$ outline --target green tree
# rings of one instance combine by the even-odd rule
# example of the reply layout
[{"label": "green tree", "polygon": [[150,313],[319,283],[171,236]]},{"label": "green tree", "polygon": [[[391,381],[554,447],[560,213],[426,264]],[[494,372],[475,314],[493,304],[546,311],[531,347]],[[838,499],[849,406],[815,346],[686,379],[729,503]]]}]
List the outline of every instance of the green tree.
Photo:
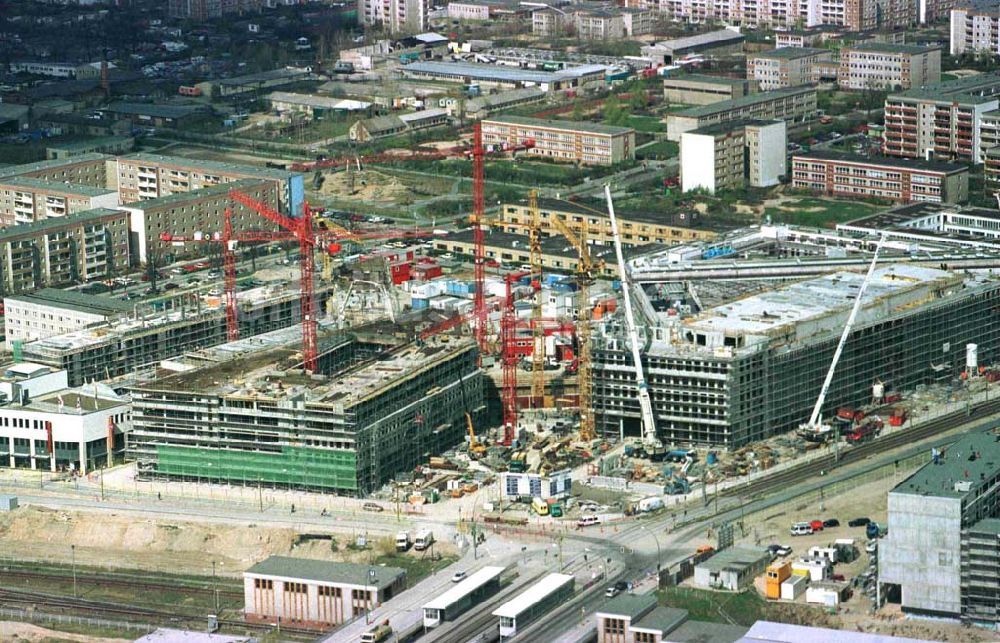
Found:
[{"label": "green tree", "polygon": [[582,104],[580,100],[574,101],[571,117],[572,121],[579,121],[583,120],[583,109]]},{"label": "green tree", "polygon": [[646,93],[644,87],[638,86],[633,88],[630,96],[629,105],[632,113],[639,113],[645,110],[647,106],[646,101]]},{"label": "green tree", "polygon": [[617,96],[613,94],[605,100],[603,111],[604,121],[610,125],[623,125],[627,122],[628,112],[623,109]]}]

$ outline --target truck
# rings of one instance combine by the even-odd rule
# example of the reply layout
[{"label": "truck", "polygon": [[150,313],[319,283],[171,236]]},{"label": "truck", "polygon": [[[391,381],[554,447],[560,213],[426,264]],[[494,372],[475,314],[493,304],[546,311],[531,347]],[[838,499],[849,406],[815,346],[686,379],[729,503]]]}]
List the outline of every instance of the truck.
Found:
[{"label": "truck", "polygon": [[410,535],[408,531],[399,531],[396,536],[396,551],[403,552],[408,551],[412,543]]},{"label": "truck", "polygon": [[861,443],[872,439],[880,433],[883,426],[881,419],[868,417],[866,421],[856,426],[853,431],[846,436],[847,440],[852,443]]},{"label": "truck", "polygon": [[532,509],[540,516],[549,515],[549,504],[543,499],[539,497],[534,497],[531,503]]},{"label": "truck", "polygon": [[662,498],[655,496],[651,496],[640,500],[637,505],[638,512],[646,513],[658,510],[664,508],[664,503]]},{"label": "truck", "polygon": [[414,540],[414,550],[421,551],[428,549],[434,542],[434,536],[432,531],[428,530],[422,530],[416,533]]}]

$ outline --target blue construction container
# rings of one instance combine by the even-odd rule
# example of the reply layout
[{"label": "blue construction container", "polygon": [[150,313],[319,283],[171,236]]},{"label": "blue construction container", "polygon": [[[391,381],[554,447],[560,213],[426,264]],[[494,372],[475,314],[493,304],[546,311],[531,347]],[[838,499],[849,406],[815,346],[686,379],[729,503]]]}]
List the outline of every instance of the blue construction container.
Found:
[{"label": "blue construction container", "polygon": [[419,310],[428,308],[429,304],[428,299],[424,298],[411,298],[411,308],[415,310]]}]

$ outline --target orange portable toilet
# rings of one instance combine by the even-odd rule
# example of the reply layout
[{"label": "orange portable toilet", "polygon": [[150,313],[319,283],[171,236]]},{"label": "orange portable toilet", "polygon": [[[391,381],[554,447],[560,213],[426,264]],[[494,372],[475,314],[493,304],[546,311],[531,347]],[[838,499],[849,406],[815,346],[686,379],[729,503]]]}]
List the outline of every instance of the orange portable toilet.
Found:
[{"label": "orange portable toilet", "polygon": [[777,565],[769,565],[766,571],[766,598],[770,600],[776,600],[781,598],[781,583],[791,576],[791,563],[787,561]]}]

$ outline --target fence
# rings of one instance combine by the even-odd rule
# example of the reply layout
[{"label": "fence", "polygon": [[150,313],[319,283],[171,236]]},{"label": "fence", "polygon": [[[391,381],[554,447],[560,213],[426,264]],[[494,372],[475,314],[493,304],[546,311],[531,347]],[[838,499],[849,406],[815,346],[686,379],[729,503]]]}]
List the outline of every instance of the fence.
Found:
[{"label": "fence", "polygon": [[0,620],[6,620],[41,624],[45,623],[49,624],[80,627],[97,628],[104,630],[118,630],[132,632],[137,632],[143,635],[154,631],[158,627],[150,624],[115,621],[77,616],[50,614],[33,610],[22,610],[4,607],[0,609]]}]

